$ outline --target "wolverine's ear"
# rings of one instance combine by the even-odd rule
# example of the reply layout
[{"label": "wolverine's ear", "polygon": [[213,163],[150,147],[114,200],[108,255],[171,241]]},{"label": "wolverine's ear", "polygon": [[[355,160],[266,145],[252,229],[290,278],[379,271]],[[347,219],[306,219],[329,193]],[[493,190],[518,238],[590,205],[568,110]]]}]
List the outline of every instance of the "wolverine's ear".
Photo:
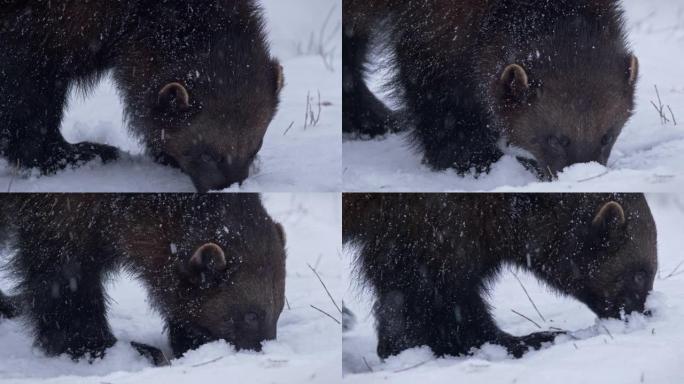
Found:
[{"label": "wolverine's ear", "polygon": [[638,79],[639,69],[639,62],[637,56],[633,55],[629,55],[627,62],[627,76],[628,84],[631,86],[635,85]]},{"label": "wolverine's ear", "polygon": [[273,61],[273,65],[275,76],[275,84],[276,94],[278,95],[284,87],[285,83],[284,74],[284,70],[281,64],[276,60]]},{"label": "wolverine's ear", "polygon": [[276,227],[279,238],[281,241],[283,248],[286,244],[286,235],[283,227],[282,224],[278,223],[276,223]]},{"label": "wolverine's ear", "polygon": [[175,82],[167,84],[159,91],[157,103],[159,107],[169,111],[178,110],[183,111],[190,108],[190,97],[186,88],[182,84]]},{"label": "wolverine's ear", "polygon": [[625,225],[626,221],[625,213],[623,207],[617,202],[612,201],[603,205],[599,210],[592,222],[592,227],[601,231],[609,231],[621,228]]},{"label": "wolverine's ear", "polygon": [[229,258],[221,247],[214,243],[208,243],[199,247],[190,258],[185,265],[181,266],[181,271],[183,275],[196,285],[205,286],[225,276],[225,272],[240,261],[236,258]]},{"label": "wolverine's ear", "polygon": [[513,100],[518,102],[522,102],[526,100],[529,88],[530,87],[528,75],[523,67],[517,64],[511,64],[505,68],[500,78],[499,85],[501,89],[501,94],[504,98]]}]

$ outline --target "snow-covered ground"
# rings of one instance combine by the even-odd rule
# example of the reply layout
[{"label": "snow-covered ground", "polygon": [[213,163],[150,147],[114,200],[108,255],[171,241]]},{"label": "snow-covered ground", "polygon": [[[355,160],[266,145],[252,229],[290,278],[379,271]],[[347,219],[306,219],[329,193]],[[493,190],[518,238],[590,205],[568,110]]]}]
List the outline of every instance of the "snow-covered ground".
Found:
[{"label": "snow-covered ground", "polygon": [[[263,0],[273,55],[279,58],[284,68],[286,85],[281,96],[281,106],[265,137],[263,149],[249,179],[241,187],[233,186],[230,191],[286,192],[295,191],[339,191],[341,184],[341,0]],[[63,122],[62,131],[68,141],[77,142],[85,140],[113,145],[126,151],[119,161],[104,166],[98,159],[75,170],[69,169],[49,177],[41,177],[35,172],[18,172],[4,160],[0,160],[0,191],[25,192],[47,191],[52,192],[92,191],[131,192],[193,192],[194,188],[189,178],[178,170],[159,165],[142,154],[142,146],[129,136],[122,119],[122,106],[111,81],[107,78],[86,98],[74,91],[70,98],[70,106]],[[307,94],[310,98],[317,124],[305,123],[304,117],[307,111]],[[319,91],[321,108],[319,113]]]},{"label": "snow-covered ground", "polygon": [[[681,0],[660,0],[656,1],[624,0],[631,42],[640,62],[640,80],[637,98],[638,106],[635,115],[618,140],[607,167],[595,163],[572,166],[560,175],[558,181],[551,183],[540,183],[510,155],[499,161],[488,175],[459,177],[454,171],[434,172],[421,163],[422,156],[407,145],[402,134],[394,135],[371,141],[345,140],[343,144],[343,179],[345,190],[352,191],[581,191],[599,192],[631,191],[642,192],[648,191],[661,192],[684,190],[684,76],[681,63],[684,58],[684,4]],[[651,102],[659,104],[655,86],[657,86],[668,122],[663,122]],[[371,81],[381,85],[384,74],[377,70]],[[668,109],[668,104],[677,122],[676,126]]]},{"label": "snow-covered ground", "polygon": [[[545,329],[556,327],[571,331],[576,340],[565,336],[557,338],[555,344],[539,351],[530,352],[520,359],[509,358],[501,346],[485,346],[472,357],[455,357],[436,359],[428,348],[415,348],[381,362],[375,351],[377,345],[368,296],[352,283],[347,272],[347,287],[344,297],[345,304],[356,313],[359,323],[352,331],[343,335],[343,371],[347,383],[366,383],[384,381],[395,383],[429,382],[434,383],[574,383],[621,384],[636,383],[679,384],[684,382],[684,262],[684,239],[681,235],[681,225],[684,220],[684,195],[660,195],[647,196],[658,227],[659,272],[651,295],[647,304],[655,314],[650,318],[633,314],[628,325],[618,320],[599,320],[583,303],[552,293],[529,274],[517,273],[546,322],[542,321],[511,272],[506,272],[496,284],[490,302],[494,307],[494,314],[499,326],[510,333],[521,335],[539,331],[535,325],[512,312],[516,310],[538,323]],[[352,254],[344,252],[348,265]]]},{"label": "snow-covered ground", "polygon": [[[279,320],[277,341],[267,342],[261,352],[236,352],[222,342],[205,345],[172,362],[171,367],[155,368],[127,344],[132,340],[163,348],[169,354],[170,350],[160,317],[149,307],[144,290],[137,282],[122,274],[107,286],[113,301],[108,313],[113,331],[119,342],[109,351],[104,359],[90,364],[85,361],[75,363],[67,357],[47,357],[32,345],[32,339],[19,320],[0,320],[0,383],[80,383],[247,383],[335,383],[341,381],[341,329],[339,324],[310,306],[316,306],[340,320],[340,315],[316,277],[306,264],[313,266],[318,272],[338,304],[342,293],[342,266],[340,249],[341,205],[339,194],[266,194],[264,198],[266,207],[274,218],[284,224],[288,240],[286,295],[288,303]],[[0,280],[0,289],[6,290],[13,285],[4,275]]]}]

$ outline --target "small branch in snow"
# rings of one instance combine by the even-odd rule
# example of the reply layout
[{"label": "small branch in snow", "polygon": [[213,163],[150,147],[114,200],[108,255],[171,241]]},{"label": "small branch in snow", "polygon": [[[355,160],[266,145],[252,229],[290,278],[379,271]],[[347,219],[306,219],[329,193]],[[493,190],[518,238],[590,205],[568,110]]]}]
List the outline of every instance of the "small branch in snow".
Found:
[{"label": "small branch in snow", "polygon": [[[319,124],[322,112],[322,107],[332,105],[328,102],[322,102],[321,97],[320,90],[317,90],[318,99],[316,104],[314,104],[313,99],[310,94],[310,90],[307,94],[307,101],[306,106],[304,127],[305,131],[308,127],[315,127]],[[314,112],[315,107],[317,107],[316,112]]]},{"label": "small branch in snow", "polygon": [[426,364],[433,360],[427,360],[422,362],[406,368],[404,368],[394,371],[394,373],[398,373],[403,372],[414,369]]},{"label": "small branch in snow", "polygon": [[[673,111],[669,105],[663,105],[661,97],[657,85],[654,86],[656,92],[658,105],[653,101],[651,101],[651,104],[655,109],[659,115],[662,125],[666,125],[672,121],[676,127],[677,123]],[[666,107],[670,113],[670,117],[668,117],[665,111]]]},{"label": "small branch in snow", "polygon": [[318,107],[316,116],[314,119],[314,115],[312,110],[311,112],[311,116],[313,123],[314,121],[314,126],[318,125],[318,123],[320,120],[322,109],[321,97],[320,90],[317,90],[317,94],[318,100],[317,107]]},{"label": "small branch in snow", "polygon": [[597,179],[602,177],[608,174],[609,172],[610,171],[605,171],[600,174],[587,178],[578,180],[577,182],[580,183],[582,183]]},{"label": "small branch in snow", "polygon": [[317,307],[313,305],[310,305],[312,308],[318,311],[327,316],[336,322],[336,323],[341,325],[341,322],[334,317],[328,313]]},{"label": "small branch in snow", "polygon": [[310,91],[307,92],[306,103],[305,117],[304,124],[304,130],[306,130],[308,125],[309,116],[310,104]]},{"label": "small branch in snow", "polygon": [[520,313],[513,309],[511,309],[512,312],[516,314],[534,324],[537,328],[542,329],[542,328],[539,324],[528,317]]},{"label": "small branch in snow", "polygon": [[677,126],[677,121],[673,112],[670,106],[668,105],[667,107],[670,113],[672,119],[675,126]]},{"label": "small branch in snow", "polygon": [[520,285],[528,299],[539,316],[543,322],[547,322],[546,321],[544,317],[539,310],[535,303],[532,299],[525,287],[517,275],[517,274],[512,271],[511,271],[514,276]]},{"label": "small branch in snow", "polygon": [[193,365],[190,367],[198,367],[208,365],[223,359],[224,357],[225,356],[221,356],[214,359],[208,361]]},{"label": "small branch in snow", "polygon": [[683,260],[675,267],[673,271],[663,278],[661,278],[661,280],[665,280],[678,275],[683,274],[684,274],[684,271],[679,271],[680,268],[683,264],[684,266],[684,260]]},{"label": "small branch in snow", "polygon": [[342,311],[334,299],[327,287],[318,273],[311,265],[307,263],[307,265],[312,271],[316,276],[323,287],[328,296],[333,304],[339,312],[342,315]]},{"label": "small branch in snow", "polygon": [[603,324],[601,324],[602,328],[606,331],[610,338],[614,340],[614,338],[612,334],[607,327]]},{"label": "small branch in snow", "polygon": [[285,131],[284,130],[283,136],[287,135],[287,134],[291,129],[294,125],[295,122],[293,120]]},{"label": "small branch in snow", "polygon": [[287,307],[288,310],[292,310],[291,309],[289,302],[289,301],[285,295],[285,300]]},{"label": "small branch in snow", "polygon": [[364,363],[370,372],[374,372],[374,371],[370,365],[369,364],[365,357],[366,356],[362,357],[362,359]]},{"label": "small branch in snow", "polygon": [[337,47],[334,43],[337,36],[342,27],[342,23],[339,21],[335,24],[331,24],[337,5],[333,5],[326,17],[322,23],[319,33],[312,32],[307,45],[305,46],[300,43],[297,46],[297,53],[300,55],[316,55],[321,57],[327,70],[331,72],[335,71],[335,60]]}]

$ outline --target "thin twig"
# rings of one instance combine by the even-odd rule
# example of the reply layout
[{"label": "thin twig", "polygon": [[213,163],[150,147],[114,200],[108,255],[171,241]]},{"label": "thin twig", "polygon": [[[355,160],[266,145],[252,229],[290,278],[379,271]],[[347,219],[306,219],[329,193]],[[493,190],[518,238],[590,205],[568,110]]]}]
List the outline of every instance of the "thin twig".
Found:
[{"label": "thin twig", "polygon": [[287,135],[287,134],[291,129],[294,125],[295,122],[293,120],[285,131],[284,130],[283,136]]},{"label": "thin twig", "polygon": [[427,360],[409,367],[394,371],[394,373],[398,373],[403,372],[414,369],[426,364],[432,360]]},{"label": "thin twig", "polygon": [[514,276],[520,285],[526,295],[528,299],[539,316],[542,320],[543,322],[547,322],[546,321],[544,317],[539,310],[534,302],[523,284],[519,278],[516,274],[512,272]]},{"label": "thin twig", "polygon": [[[662,279],[663,280],[670,278],[674,276],[676,276],[680,273],[677,273],[679,269],[683,264],[684,266],[684,260],[683,260],[676,266],[672,272]],[[684,271],[682,272],[683,274],[684,272]]]},{"label": "thin twig", "polygon": [[515,310],[511,309],[512,312],[520,316],[529,321],[539,328],[540,329],[542,329],[542,327],[537,323],[528,317],[520,313]]},{"label": "thin twig", "polygon": [[310,305],[312,308],[318,311],[327,316],[336,322],[336,323],[341,325],[341,322],[334,317],[328,313],[317,307],[313,305]]},{"label": "thin twig", "polygon": [[328,296],[341,315],[342,311],[334,299],[327,287],[318,273],[311,265],[307,263],[307,265],[312,271],[316,276],[321,284],[325,290]]},{"label": "thin twig", "polygon": [[607,333],[611,339],[615,339],[614,338],[612,334],[607,327],[603,324],[600,325],[603,327],[603,328]]},{"label": "thin twig", "polygon": [[335,63],[335,59],[337,46],[332,44],[335,38],[342,28],[342,23],[338,21],[336,25],[331,24],[337,5],[335,5],[330,9],[322,24],[319,33],[313,32],[309,35],[308,45],[305,46],[301,43],[297,44],[297,50],[299,55],[317,55],[321,57],[327,70],[334,71]]},{"label": "thin twig", "polygon": [[193,367],[198,367],[208,365],[212,363],[216,362],[224,358],[224,356],[221,356],[214,359],[201,363],[190,366]]},{"label": "thin twig", "polygon": [[600,174],[587,178],[576,181],[579,183],[587,182],[592,180],[600,178],[608,174],[609,172],[610,171],[605,171]]},{"label": "thin twig", "polygon": [[314,122],[314,126],[317,126],[320,120],[321,115],[322,111],[321,95],[320,90],[317,90],[318,100],[318,108],[317,115]]},{"label": "thin twig", "polygon": [[666,115],[665,110],[665,106],[668,109],[672,118],[672,121],[676,127],[677,123],[673,111],[669,105],[663,105],[661,97],[657,85],[653,85],[657,96],[658,104],[651,100],[651,104],[656,110],[660,116],[661,122],[664,125],[670,123],[671,121]]},{"label": "thin twig", "polygon": [[291,309],[289,301],[285,295],[285,300],[287,307],[288,310],[292,310]]},{"label": "thin twig", "polygon": [[366,366],[370,372],[374,372],[374,371],[370,365],[369,364],[365,357],[366,356],[362,357],[362,359]]},{"label": "thin twig", "polygon": [[677,126],[677,121],[673,112],[670,106],[668,105],[667,107],[671,115],[674,125]]},{"label": "thin twig", "polygon": [[317,269],[319,265],[323,255],[322,253],[320,254],[319,254],[315,264],[314,263],[314,268]]},{"label": "thin twig", "polygon": [[309,127],[317,127],[320,121],[322,110],[323,105],[326,104],[321,101],[321,97],[320,90],[318,90],[317,93],[318,100],[316,105],[318,110],[314,113],[314,101],[310,94],[310,91],[307,92],[307,100],[305,114],[305,118],[304,129],[307,129]]},{"label": "thin twig", "polygon": [[651,101],[651,105],[653,105],[656,110],[659,114],[659,116],[661,120],[661,124],[665,124],[669,121],[668,120],[663,113],[663,106],[661,105],[660,107],[655,104],[655,102]]},{"label": "thin twig", "polygon": [[306,102],[305,119],[304,126],[304,130],[306,130],[308,125],[309,116],[310,104],[310,91],[307,91]]}]

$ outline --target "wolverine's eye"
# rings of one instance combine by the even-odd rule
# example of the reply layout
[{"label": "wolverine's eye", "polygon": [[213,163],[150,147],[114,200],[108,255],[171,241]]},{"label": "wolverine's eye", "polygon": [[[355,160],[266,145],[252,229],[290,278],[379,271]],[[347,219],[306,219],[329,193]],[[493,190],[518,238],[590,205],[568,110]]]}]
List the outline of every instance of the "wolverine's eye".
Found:
[{"label": "wolverine's eye", "polygon": [[601,140],[601,144],[604,146],[606,146],[613,142],[614,137],[613,136],[612,134],[607,134],[603,136]]},{"label": "wolverine's eye", "polygon": [[200,158],[201,158],[202,162],[206,163],[210,163],[214,162],[214,161],[211,155],[204,153],[206,154],[202,154]]},{"label": "wolverine's eye", "polygon": [[647,276],[646,272],[641,271],[634,274],[633,279],[634,284],[637,288],[641,289],[645,287],[647,283]]},{"label": "wolverine's eye", "polygon": [[548,142],[551,147],[558,151],[564,151],[571,143],[571,142],[570,138],[564,135],[557,136],[553,135],[548,138]]},{"label": "wolverine's eye", "polygon": [[245,314],[243,319],[246,326],[251,329],[258,329],[259,327],[259,318],[258,314],[250,312]]}]

